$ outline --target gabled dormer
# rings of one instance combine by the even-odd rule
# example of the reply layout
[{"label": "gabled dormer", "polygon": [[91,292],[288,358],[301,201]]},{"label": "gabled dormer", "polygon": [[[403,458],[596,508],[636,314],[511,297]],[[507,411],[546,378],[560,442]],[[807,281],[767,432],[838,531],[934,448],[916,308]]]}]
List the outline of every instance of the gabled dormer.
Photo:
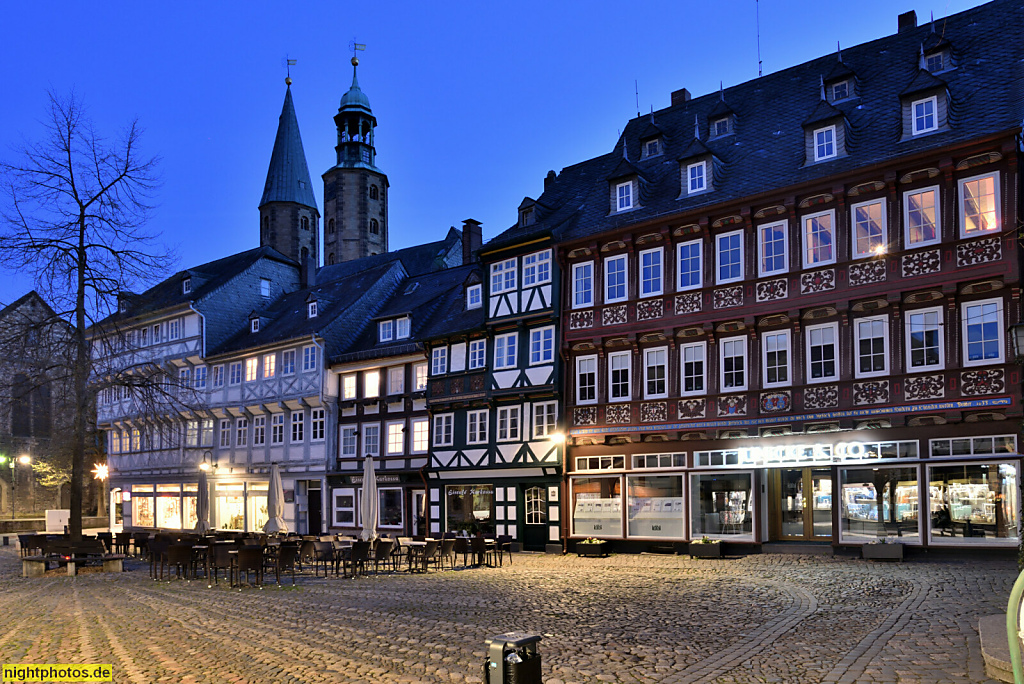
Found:
[{"label": "gabled dormer", "polygon": [[259,333],[262,327],[263,320],[254,309],[248,316],[249,325],[248,329],[251,334]]},{"label": "gabled dormer", "polygon": [[182,275],[181,280],[181,291],[183,295],[187,295],[191,294],[193,287],[193,280],[191,275],[187,272]]},{"label": "gabled dormer", "polygon": [[724,96],[724,91],[720,86],[720,97],[714,108],[710,112],[707,118],[708,120],[709,140],[715,140],[735,133],[736,116],[732,109],[726,102]]},{"label": "gabled dormer", "polygon": [[533,198],[525,197],[518,208],[519,221],[518,224],[521,227],[526,227],[534,224],[536,220],[536,202]]},{"label": "gabled dormer", "polygon": [[919,68],[927,70],[930,74],[939,74],[955,68],[955,58],[951,43],[945,38],[944,33],[936,33],[934,17],[931,19],[931,32],[922,44],[920,49]]},{"label": "gabled dormer", "polygon": [[641,206],[640,201],[641,171],[629,161],[627,147],[624,139],[622,145],[623,155],[620,161],[606,177],[609,183],[610,197],[610,214],[616,214],[631,211]]},{"label": "gabled dormer", "polygon": [[306,319],[312,319],[318,317],[319,311],[318,299],[314,293],[310,293],[305,301],[306,305]]},{"label": "gabled dormer", "polygon": [[463,285],[465,296],[465,306],[466,310],[477,309],[482,307],[482,280],[478,272],[473,270],[467,278]]},{"label": "gabled dormer", "polygon": [[640,135],[641,159],[647,159],[663,155],[665,150],[665,135],[661,128],[655,122],[653,112],[650,115],[645,127]]},{"label": "gabled dormer", "polygon": [[694,125],[694,136],[691,142],[679,157],[681,190],[679,199],[709,192],[715,188],[715,169],[719,164],[711,151],[703,142],[700,137],[699,121],[695,116]]},{"label": "gabled dormer", "polygon": [[844,102],[858,97],[857,87],[858,85],[856,73],[842,61],[841,53],[839,53],[838,60],[824,80],[826,100],[831,103]]},{"label": "gabled dormer", "polygon": [[820,99],[803,123],[805,142],[805,165],[818,164],[847,156],[847,122],[844,113],[831,104],[827,99],[826,87],[824,79],[820,79]]},{"label": "gabled dormer", "polygon": [[924,68],[919,68],[915,76],[900,94],[902,113],[902,141],[946,130],[950,128],[949,121],[950,98],[947,83]]}]

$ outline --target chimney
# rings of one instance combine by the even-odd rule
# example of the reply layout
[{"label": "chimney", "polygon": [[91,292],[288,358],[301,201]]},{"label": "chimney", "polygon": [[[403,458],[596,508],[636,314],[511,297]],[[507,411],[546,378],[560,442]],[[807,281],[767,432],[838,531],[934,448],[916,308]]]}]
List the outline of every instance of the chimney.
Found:
[{"label": "chimney", "polygon": [[682,88],[671,93],[671,106],[675,106],[690,101],[691,95],[687,88]]},{"label": "chimney", "polygon": [[898,33],[902,33],[909,30],[916,28],[917,22],[916,11],[910,9],[910,11],[903,13],[898,16]]},{"label": "chimney", "polygon": [[473,219],[467,219],[463,221],[462,241],[463,253],[462,263],[465,265],[476,261],[477,257],[475,253],[482,245],[482,232],[481,223]]},{"label": "chimney", "polygon": [[315,287],[316,283],[316,263],[315,258],[311,256],[307,256],[304,261],[300,264],[300,288],[305,289]]}]

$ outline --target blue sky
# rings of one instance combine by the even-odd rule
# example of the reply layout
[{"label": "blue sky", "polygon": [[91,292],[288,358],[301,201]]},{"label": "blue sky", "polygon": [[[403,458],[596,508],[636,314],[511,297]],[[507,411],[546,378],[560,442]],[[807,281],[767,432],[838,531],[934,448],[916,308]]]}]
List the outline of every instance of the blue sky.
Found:
[{"label": "blue sky", "polygon": [[[180,255],[179,269],[258,245],[258,205],[284,94],[284,56],[299,60],[292,69],[294,102],[318,202],[322,210],[321,174],[334,162],[335,131],[332,118],[351,80],[350,42],[363,42],[359,79],[377,118],[377,163],[390,177],[390,248],[443,237],[448,227],[471,217],[483,222],[485,241],[513,224],[521,198],[540,195],[544,174],[611,150],[625,121],[637,114],[635,80],[641,113],[668,106],[671,92],[686,86],[695,97],[757,77],[756,2],[649,1],[630,5],[602,0],[547,2],[353,2],[16,3],[6,5],[0,63],[5,64],[4,106],[0,108],[0,156],[24,138],[37,138],[48,88],[64,94],[74,87],[100,129],[111,132],[137,116],[145,130],[144,149],[161,157],[162,185],[150,229]],[[897,14],[914,8],[921,23],[980,4],[954,0],[938,5],[863,0],[855,4],[806,0],[760,2],[761,56],[766,74],[836,50],[896,32]],[[0,302],[8,303],[33,285],[19,273],[0,276]]]}]

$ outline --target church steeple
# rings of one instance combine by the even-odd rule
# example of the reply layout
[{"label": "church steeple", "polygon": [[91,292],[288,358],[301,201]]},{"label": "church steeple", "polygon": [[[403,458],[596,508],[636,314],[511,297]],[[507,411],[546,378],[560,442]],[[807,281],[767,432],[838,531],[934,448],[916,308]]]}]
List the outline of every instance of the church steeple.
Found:
[{"label": "church steeple", "polygon": [[376,122],[368,98],[359,86],[357,71],[359,59],[352,57],[353,74],[351,86],[341,99],[338,111],[334,118],[337,130],[336,165],[324,173],[325,223],[324,249],[326,265],[388,251],[387,177],[376,165],[376,152],[374,144]]},{"label": "church steeple", "polygon": [[261,226],[261,246],[270,246],[304,266],[309,259],[314,267],[318,264],[319,215],[301,139],[290,88],[291,81],[288,77],[286,92],[263,194],[259,206]]}]

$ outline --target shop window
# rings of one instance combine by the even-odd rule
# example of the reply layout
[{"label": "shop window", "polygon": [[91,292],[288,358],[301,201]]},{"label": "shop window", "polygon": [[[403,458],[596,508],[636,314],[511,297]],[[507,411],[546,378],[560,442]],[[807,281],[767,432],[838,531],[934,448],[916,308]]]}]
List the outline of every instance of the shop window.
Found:
[{"label": "shop window", "polygon": [[993,463],[928,467],[931,509],[929,519],[931,543],[956,545],[997,544],[1017,545],[1019,500],[1016,463]]},{"label": "shop window", "polygon": [[153,485],[133,485],[131,493],[132,511],[132,525],[136,527],[155,527],[153,492],[154,488]]},{"label": "shop window", "polygon": [[355,490],[352,488],[342,488],[334,490],[334,515],[333,524],[336,526],[343,526],[350,527],[355,525]]},{"label": "shop window", "polygon": [[684,526],[683,493],[683,478],[680,474],[670,476],[627,476],[627,531],[629,537],[683,539],[685,535]]},{"label": "shop window", "polygon": [[247,495],[248,531],[255,531],[262,530],[269,520],[269,515],[267,501],[269,487],[269,483],[249,483],[247,486]]},{"label": "shop window", "polygon": [[170,529],[182,529],[182,519],[180,485],[176,484],[162,484],[156,486],[156,527]]},{"label": "shop window", "polygon": [[719,539],[752,540],[754,523],[751,490],[752,473],[716,473],[712,474],[694,474],[690,475],[691,497],[691,539],[699,539],[704,536]]},{"label": "shop window", "polygon": [[379,503],[378,514],[379,527],[384,528],[402,528],[404,523],[404,514],[402,488],[382,488],[378,490]]},{"label": "shop window", "polygon": [[486,535],[494,535],[494,484],[475,484],[473,485],[446,485],[445,490],[446,516],[446,530],[452,532],[463,532],[473,535],[480,531]]},{"label": "shop window", "polygon": [[685,467],[686,463],[686,452],[682,453],[646,454],[637,454],[633,455],[633,469],[677,468]]},{"label": "shop window", "polygon": [[1017,453],[1016,436],[1012,435],[998,435],[994,436],[966,437],[958,438],[936,439],[930,440],[930,452],[932,457],[948,457],[1005,455]]},{"label": "shop window", "polygon": [[587,457],[577,457],[575,461],[576,471],[593,470],[609,470],[624,469],[625,456],[589,456]]},{"label": "shop window", "polygon": [[841,538],[843,542],[874,542],[881,538],[892,537],[903,543],[920,543],[918,472],[917,468],[851,468],[841,470]]},{"label": "shop window", "polygon": [[570,479],[572,502],[572,535],[580,537],[622,537],[621,502],[621,477],[614,477],[598,477],[574,478]]}]

